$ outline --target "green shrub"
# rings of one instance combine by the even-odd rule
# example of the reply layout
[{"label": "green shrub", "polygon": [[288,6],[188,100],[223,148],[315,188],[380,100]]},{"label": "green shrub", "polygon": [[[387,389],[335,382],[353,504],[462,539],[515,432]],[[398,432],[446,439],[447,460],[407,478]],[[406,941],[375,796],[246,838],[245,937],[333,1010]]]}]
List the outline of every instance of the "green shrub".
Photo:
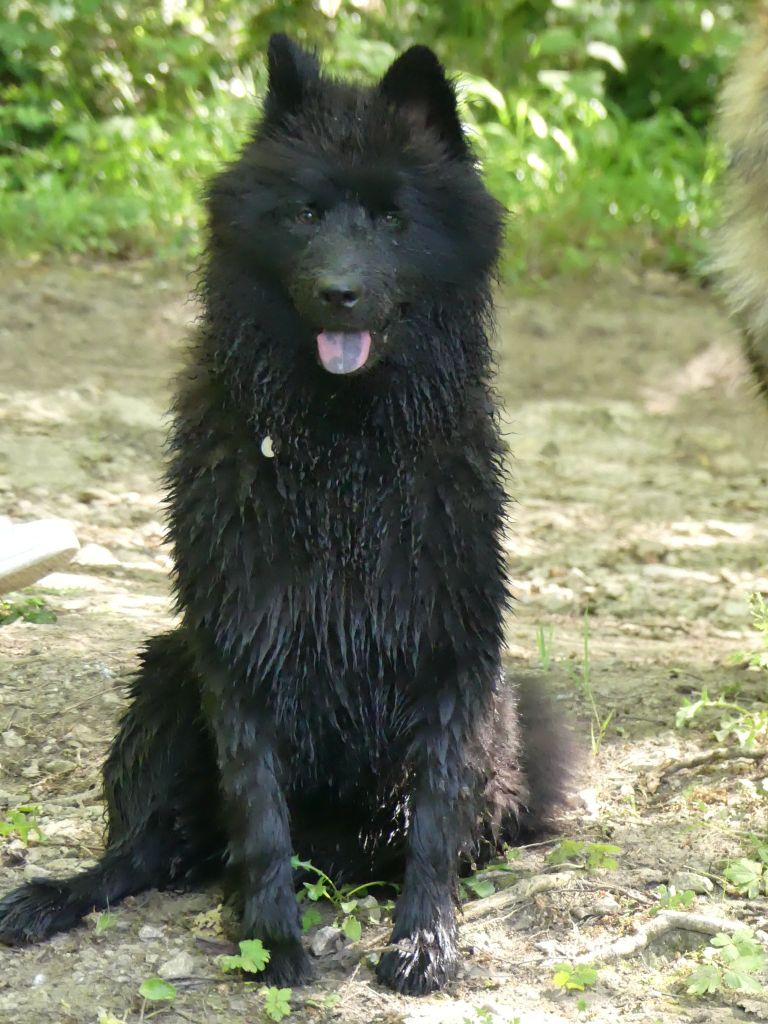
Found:
[{"label": "green shrub", "polygon": [[719,82],[739,39],[738,6],[697,0],[608,0],[459,0],[452,4],[391,0],[359,7],[348,0],[322,3],[255,0],[140,0],[106,5],[93,0],[10,0],[0,28],[0,228],[6,249],[13,252],[50,251],[183,256],[199,248],[200,181],[236,152],[264,85],[263,47],[270,31],[282,29],[320,48],[334,72],[377,77],[400,48],[418,39],[433,42],[450,68],[460,72],[465,115],[493,190],[509,209],[508,268],[514,273],[552,274],[622,258],[630,249],[642,262],[680,269],[696,266],[705,229],[715,217],[711,187],[719,163],[702,130],[709,120]]}]

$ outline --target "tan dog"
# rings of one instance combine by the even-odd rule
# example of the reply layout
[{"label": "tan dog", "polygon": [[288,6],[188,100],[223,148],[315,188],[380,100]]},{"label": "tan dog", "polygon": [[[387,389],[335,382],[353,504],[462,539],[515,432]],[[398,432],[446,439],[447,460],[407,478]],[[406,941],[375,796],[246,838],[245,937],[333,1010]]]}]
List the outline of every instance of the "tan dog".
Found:
[{"label": "tan dog", "polygon": [[761,392],[768,400],[768,2],[761,0],[754,28],[740,54],[732,74],[723,92],[719,120],[719,133],[728,150],[729,163],[725,178],[724,221],[716,240],[715,265],[729,310],[742,329],[743,345]]}]

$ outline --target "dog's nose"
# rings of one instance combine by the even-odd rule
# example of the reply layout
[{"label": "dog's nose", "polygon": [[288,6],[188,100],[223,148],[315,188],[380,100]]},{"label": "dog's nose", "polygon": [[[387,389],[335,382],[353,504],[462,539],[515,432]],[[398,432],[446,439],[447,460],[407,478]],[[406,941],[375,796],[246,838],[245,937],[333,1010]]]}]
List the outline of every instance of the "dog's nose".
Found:
[{"label": "dog's nose", "polygon": [[358,303],[362,289],[358,281],[351,279],[331,279],[320,282],[318,289],[318,294],[323,304],[330,309],[345,310],[351,309]]}]

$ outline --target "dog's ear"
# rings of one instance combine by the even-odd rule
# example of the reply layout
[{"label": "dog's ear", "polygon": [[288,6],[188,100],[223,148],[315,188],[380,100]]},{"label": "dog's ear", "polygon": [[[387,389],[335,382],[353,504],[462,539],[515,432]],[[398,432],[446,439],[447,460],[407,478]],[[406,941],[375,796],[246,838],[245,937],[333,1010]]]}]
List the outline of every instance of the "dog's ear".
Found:
[{"label": "dog's ear", "polygon": [[416,120],[425,123],[439,135],[453,156],[466,157],[469,151],[458,113],[455,89],[433,51],[425,46],[417,45],[410,48],[398,57],[386,72],[379,85],[379,92],[389,101],[409,114]]},{"label": "dog's ear", "polygon": [[295,112],[300,108],[309,86],[316,82],[319,76],[319,64],[315,55],[299,46],[283,33],[271,35],[268,45],[268,88],[265,101],[265,114],[268,119]]}]

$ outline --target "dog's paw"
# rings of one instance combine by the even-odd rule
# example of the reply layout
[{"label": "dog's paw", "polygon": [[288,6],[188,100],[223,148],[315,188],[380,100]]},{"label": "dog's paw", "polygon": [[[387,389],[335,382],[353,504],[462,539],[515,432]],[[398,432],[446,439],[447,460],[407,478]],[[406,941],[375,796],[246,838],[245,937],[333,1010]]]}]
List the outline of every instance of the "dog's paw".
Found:
[{"label": "dog's paw", "polygon": [[403,995],[425,995],[443,988],[455,975],[458,957],[455,945],[446,939],[438,940],[433,932],[421,931],[399,941],[397,950],[390,950],[382,954],[376,972],[379,981],[391,989]]},{"label": "dog's paw", "polygon": [[299,941],[270,944],[268,940],[264,940],[264,944],[270,950],[270,958],[263,973],[259,974],[259,981],[264,980],[267,984],[279,987],[294,987],[310,983],[314,977],[314,971],[307,954]]}]

